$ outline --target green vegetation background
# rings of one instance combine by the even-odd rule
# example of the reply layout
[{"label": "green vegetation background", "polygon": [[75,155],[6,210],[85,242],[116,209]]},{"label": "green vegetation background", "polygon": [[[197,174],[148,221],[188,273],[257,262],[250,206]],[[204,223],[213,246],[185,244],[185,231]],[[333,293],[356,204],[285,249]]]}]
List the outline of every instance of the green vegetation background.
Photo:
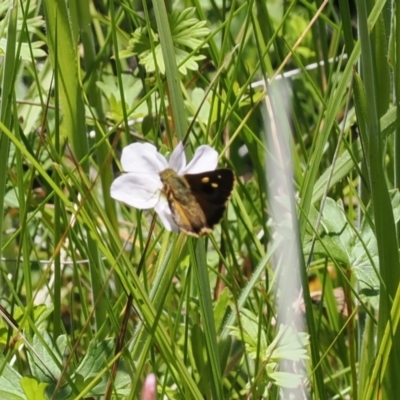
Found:
[{"label": "green vegetation background", "polygon": [[[0,299],[0,398],[10,399],[138,398],[147,374],[155,373],[159,398],[184,399],[277,398],[281,389],[300,389],[303,398],[391,398],[400,391],[399,322],[399,179],[400,175],[397,113],[399,36],[397,32],[400,10],[384,0],[292,1],[279,0],[197,1],[123,1],[1,0],[0,5],[0,65],[1,87],[0,120],[0,243],[1,254]],[[234,169],[237,181],[224,222],[207,238],[197,239],[165,231],[152,212],[135,210],[111,200],[109,187],[119,173],[121,148],[135,141],[150,142],[166,155],[186,136],[189,157],[200,144],[209,144],[219,151],[221,164]],[[276,285],[273,228],[279,221],[271,217],[265,157],[273,157],[266,143],[272,116],[267,112],[270,88],[281,81],[285,73],[287,84],[274,101],[288,103],[288,109],[278,115],[290,140],[293,175],[288,177],[296,192],[297,216],[296,237],[301,249],[298,255],[303,298],[297,312],[305,314],[307,336],[276,324],[276,302],[281,289]],[[278,366],[283,359],[298,363],[306,374],[283,373]]]}]

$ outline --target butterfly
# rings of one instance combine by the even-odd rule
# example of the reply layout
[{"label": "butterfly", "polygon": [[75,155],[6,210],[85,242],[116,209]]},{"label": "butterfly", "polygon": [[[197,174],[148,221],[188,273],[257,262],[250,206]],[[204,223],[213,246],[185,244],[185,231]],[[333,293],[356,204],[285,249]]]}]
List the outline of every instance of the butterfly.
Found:
[{"label": "butterfly", "polygon": [[218,223],[222,218],[226,209],[228,200],[232,192],[235,180],[233,171],[229,169],[218,169],[196,174],[188,174],[181,176],[176,173],[173,169],[168,168],[160,173],[160,178],[163,184],[163,192],[167,199],[175,222],[181,231],[194,236],[201,236],[212,231],[214,225]]}]

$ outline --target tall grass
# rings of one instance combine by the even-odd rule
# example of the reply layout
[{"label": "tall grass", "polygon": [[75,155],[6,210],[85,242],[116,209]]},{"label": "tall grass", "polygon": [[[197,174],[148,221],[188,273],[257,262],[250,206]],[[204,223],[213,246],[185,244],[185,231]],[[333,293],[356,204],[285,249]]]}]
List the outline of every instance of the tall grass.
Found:
[{"label": "tall grass", "polygon": [[[183,399],[288,398],[393,398],[399,391],[399,285],[398,232],[400,196],[398,192],[397,43],[398,10],[384,0],[356,1],[352,8],[347,1],[232,1],[118,2],[12,1],[0,2],[1,93],[0,114],[0,247],[1,251],[0,344],[0,398],[9,399],[141,398],[155,398],[154,377],[159,398]],[[200,145],[208,144],[219,152],[220,165],[233,169],[237,180],[224,219],[210,235],[200,238],[167,231],[153,210],[137,210],[112,200],[109,187],[121,171],[121,149],[133,142],[153,143],[167,159],[179,141],[184,141],[188,161]]]}]

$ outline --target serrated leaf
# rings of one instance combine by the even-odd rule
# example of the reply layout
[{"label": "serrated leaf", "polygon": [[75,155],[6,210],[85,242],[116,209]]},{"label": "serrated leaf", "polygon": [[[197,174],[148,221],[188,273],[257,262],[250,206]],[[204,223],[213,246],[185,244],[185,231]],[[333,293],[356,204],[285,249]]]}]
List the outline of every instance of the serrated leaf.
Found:
[{"label": "serrated leaf", "polygon": [[[23,0],[19,2],[23,5],[23,7],[18,9],[18,17],[19,19],[23,19],[27,14],[31,14],[37,11],[37,0]],[[4,1],[0,1],[0,17],[5,16],[5,14],[12,4],[12,0],[2,0]],[[29,4],[29,8],[27,7]]]},{"label": "serrated leaf", "polygon": [[26,22],[21,19],[18,20],[17,26],[17,30],[20,31],[26,28],[24,27],[27,26],[27,30],[31,33],[35,33],[37,29],[41,28],[45,26],[45,22],[43,18],[43,16],[39,15],[34,17],[26,19]]},{"label": "serrated leaf", "polygon": [[257,316],[250,311],[246,309],[242,309],[240,317],[241,325],[241,329],[234,327],[231,328],[231,334],[241,341],[244,341],[247,348],[249,356],[255,357],[258,351],[262,354],[266,353],[267,347],[267,342],[264,331],[260,332],[259,323]]},{"label": "serrated leaf", "polygon": [[[31,33],[35,33],[36,30],[45,26],[45,22],[42,15],[34,15],[37,12],[37,1],[29,1],[25,0],[21,2],[24,7],[18,7],[17,22],[17,31],[20,32],[26,29]],[[6,18],[6,14],[10,8],[11,4],[11,1],[2,1],[0,4],[0,32],[5,32],[5,28],[8,23],[8,18]],[[27,15],[32,15],[32,17],[27,18]],[[29,9],[27,7],[29,4]]]},{"label": "serrated leaf", "polygon": [[[52,305],[47,306],[42,304],[34,307],[33,314],[33,320],[38,328],[44,320],[45,321],[48,317],[53,311],[54,306]],[[25,319],[24,323],[21,322],[26,314],[26,310],[22,308],[17,307],[14,312],[13,318],[19,323],[20,328],[25,329],[29,329],[29,322]]]},{"label": "serrated leaf", "polygon": [[[205,56],[201,55],[192,56],[188,58],[189,54],[189,53],[184,50],[174,47],[175,55],[177,63],[179,67],[179,72],[180,72],[184,75],[188,74],[187,73],[187,69],[195,71],[198,70],[198,65],[196,61],[201,60],[205,58]],[[186,62],[183,61],[187,58]]]},{"label": "serrated leaf", "polygon": [[271,380],[278,386],[286,388],[295,388],[302,384],[301,377],[302,376],[292,373],[290,373],[278,371],[274,371],[268,374],[268,375]]},{"label": "serrated leaf", "polygon": [[130,44],[130,49],[133,55],[137,54],[139,56],[143,53],[151,52],[151,43],[149,35],[152,35],[152,40],[155,45],[159,44],[158,35],[152,30],[145,27],[137,28],[132,35],[132,37],[129,42]]},{"label": "serrated leaf", "polygon": [[[107,117],[115,121],[119,121],[123,119],[123,110],[121,98],[121,94],[116,77],[112,76],[103,76],[101,81],[97,81],[96,84],[104,95],[105,100],[108,104]],[[148,115],[148,106],[146,102],[142,102],[139,107],[137,106],[142,88],[142,84],[140,80],[130,75],[124,74],[121,77],[124,89],[125,105],[127,105],[129,109],[129,118],[136,119]],[[151,98],[152,104],[157,104],[158,99],[156,97],[156,93],[154,93]]]},{"label": "serrated leaf", "polygon": [[22,385],[23,390],[26,395],[28,400],[47,400],[47,397],[45,395],[45,390],[47,386],[47,383],[39,382],[34,378],[28,377],[23,377],[20,381],[21,387]]},{"label": "serrated leaf", "polygon": [[309,335],[304,332],[299,332],[289,325],[280,325],[277,335],[268,347],[266,354],[267,354],[267,358],[276,362],[283,360],[299,361],[301,359],[308,359],[306,347],[309,343]]},{"label": "serrated leaf", "polygon": [[[20,57],[23,60],[28,62],[32,62],[36,58],[40,58],[45,57],[48,55],[39,47],[42,47],[45,43],[42,41],[31,42],[32,53],[31,57],[31,51],[29,46],[26,42],[21,44]],[[1,37],[0,42],[0,50],[5,53],[6,48],[7,44],[7,40]],[[33,56],[34,59],[32,59],[32,56]]]},{"label": "serrated leaf", "polygon": [[[174,45],[174,51],[177,65],[179,66],[179,72],[183,74],[187,74],[187,70],[198,70],[198,66],[197,62],[206,56],[193,54],[189,56],[190,53],[181,47],[189,48],[193,50],[197,48],[203,43],[204,39],[210,32],[206,25],[207,21],[200,21],[193,16],[195,13],[195,8],[188,8],[182,11],[174,11],[168,16],[171,28],[171,34]],[[123,50],[120,54],[121,57],[128,57],[134,55],[138,56],[140,64],[142,64],[148,73],[156,72],[156,67],[161,74],[165,74],[165,66],[158,34],[146,27],[142,27],[135,30],[129,42],[131,47],[127,50]],[[202,46],[207,48],[207,43]],[[149,35],[153,35],[151,41]]]},{"label": "serrated leaf", "polygon": [[179,11],[180,10],[174,10],[171,14],[170,18],[170,22],[175,22],[176,24],[180,24],[187,20],[191,18],[195,15],[196,9],[193,7],[188,7],[183,10]]},{"label": "serrated leaf", "polygon": [[[140,79],[138,79],[129,74],[122,74],[121,79],[124,90],[125,103],[130,107],[132,107],[139,97],[142,89],[142,85]],[[97,81],[96,84],[103,93],[106,99],[113,97],[116,102],[121,102],[121,92],[119,88],[118,82],[116,77],[109,75],[103,75],[102,81]]]},{"label": "serrated leaf", "polygon": [[[174,10],[169,17],[169,20],[171,28],[171,32],[174,42],[179,43],[175,40],[180,40],[186,37],[188,38],[204,37],[210,33],[209,29],[204,27],[207,25],[207,21],[201,21],[194,17],[196,9],[192,7],[181,11]],[[197,47],[201,42],[199,42],[194,45],[190,40],[187,46],[193,49]]]},{"label": "serrated leaf", "polygon": [[156,68],[156,63],[158,68],[158,69],[161,74],[165,74],[165,65],[162,53],[161,45],[156,45],[154,49],[154,54],[149,50],[144,52],[139,55],[139,61],[145,68],[147,72],[152,73],[150,72],[155,72]]},{"label": "serrated leaf", "polygon": [[[193,50],[200,46],[203,42],[205,37],[211,32],[206,26],[205,28],[206,22],[204,21],[199,21],[195,19],[191,19],[183,22],[179,25],[172,25],[173,27],[171,31],[171,34],[173,38],[174,44],[188,47]],[[206,43],[202,47],[209,47]]]}]

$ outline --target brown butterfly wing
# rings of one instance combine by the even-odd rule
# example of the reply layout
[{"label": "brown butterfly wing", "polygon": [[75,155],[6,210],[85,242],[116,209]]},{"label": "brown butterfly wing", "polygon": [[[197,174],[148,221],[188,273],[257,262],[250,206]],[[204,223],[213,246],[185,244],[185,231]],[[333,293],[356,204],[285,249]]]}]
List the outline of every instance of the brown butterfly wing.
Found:
[{"label": "brown butterfly wing", "polygon": [[192,235],[197,236],[205,233],[204,229],[206,225],[206,219],[201,210],[199,212],[192,208],[188,207],[184,207],[180,202],[175,200],[172,197],[169,201],[169,205],[171,210],[174,221],[178,225],[180,230]]},{"label": "brown butterfly wing", "polygon": [[221,220],[226,209],[226,205],[232,191],[234,183],[234,175],[232,170],[228,169],[216,169],[218,170],[204,172],[199,174],[190,174],[184,175],[185,180],[188,182],[191,192],[205,215],[207,223],[207,227],[205,227],[204,232],[211,230],[213,226]]},{"label": "brown butterfly wing", "polygon": [[171,210],[172,216],[179,229],[189,234],[192,234],[196,236],[203,233],[203,229],[207,226],[206,218],[201,208],[192,192],[188,182],[184,177],[180,176],[174,171],[168,168],[159,175],[163,184],[163,190],[168,200],[169,206]]}]

